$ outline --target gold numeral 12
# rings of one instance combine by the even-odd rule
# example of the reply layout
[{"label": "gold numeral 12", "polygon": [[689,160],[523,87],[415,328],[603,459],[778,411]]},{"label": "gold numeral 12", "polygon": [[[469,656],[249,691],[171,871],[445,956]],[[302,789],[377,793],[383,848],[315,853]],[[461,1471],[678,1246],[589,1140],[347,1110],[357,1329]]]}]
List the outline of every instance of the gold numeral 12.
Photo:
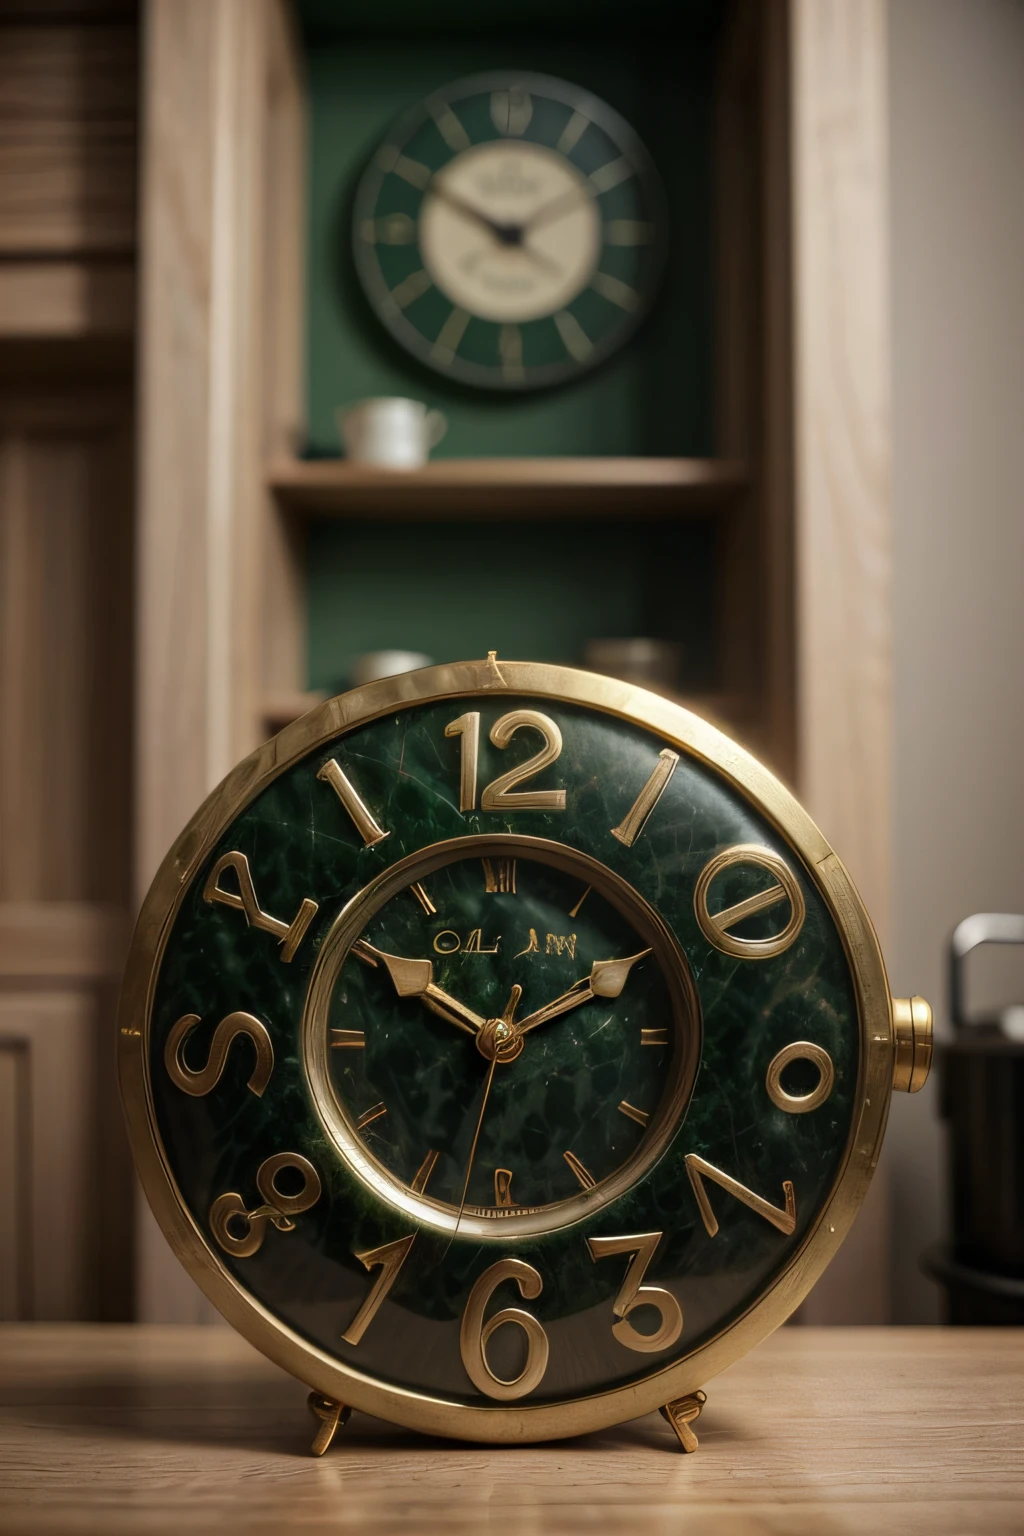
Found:
[{"label": "gold numeral 12", "polygon": [[[506,749],[519,729],[532,728],[544,737],[544,747],[525,762],[501,775],[485,786],[480,796],[480,809],[488,811],[566,810],[566,793],[564,789],[518,790],[514,787],[526,782],[559,758],[563,744],[560,729],[551,718],[535,710],[522,709],[509,712],[496,720],[489,733],[491,742],[500,749]],[[445,736],[461,738],[460,811],[476,809],[479,753],[480,716],[479,712],[468,712],[446,725]]]}]

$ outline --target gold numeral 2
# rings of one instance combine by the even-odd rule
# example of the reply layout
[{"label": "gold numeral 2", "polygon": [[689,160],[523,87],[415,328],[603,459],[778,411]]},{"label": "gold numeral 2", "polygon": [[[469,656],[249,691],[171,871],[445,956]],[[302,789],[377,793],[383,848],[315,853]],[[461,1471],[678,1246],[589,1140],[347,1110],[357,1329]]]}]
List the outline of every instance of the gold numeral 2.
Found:
[{"label": "gold numeral 2", "polygon": [[[214,865],[204,887],[203,898],[207,903],[221,903],[235,910],[243,911],[249,926],[275,935],[282,945],[281,960],[286,963],[292,960],[318,908],[318,904],[308,898],[303,899],[295,919],[289,924],[259,909],[247,856],[235,850],[223,855]],[[222,873],[229,868],[235,873],[239,892],[224,890],[219,883]]]},{"label": "gold numeral 2", "polygon": [[694,1154],[687,1154],[684,1160],[689,1178],[708,1234],[713,1237],[718,1233],[719,1225],[712,1209],[703,1181],[708,1178],[786,1235],[792,1235],[796,1224],[796,1210],[794,1188],[791,1180],[783,1180],[784,1209],[779,1209],[730,1176]]}]

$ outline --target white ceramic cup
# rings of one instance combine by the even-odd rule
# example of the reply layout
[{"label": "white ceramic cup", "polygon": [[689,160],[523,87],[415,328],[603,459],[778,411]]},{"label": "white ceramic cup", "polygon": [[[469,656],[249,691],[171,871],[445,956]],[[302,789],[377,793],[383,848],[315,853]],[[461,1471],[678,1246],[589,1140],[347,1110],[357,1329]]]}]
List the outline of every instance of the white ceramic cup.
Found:
[{"label": "white ceramic cup", "polygon": [[447,421],[443,414],[419,401],[398,397],[368,398],[337,410],[338,429],[348,460],[397,469],[412,469],[424,464],[447,430]]},{"label": "white ceramic cup", "polygon": [[354,659],[349,672],[349,684],[354,687],[362,686],[376,680],[420,669],[432,665],[432,658],[424,653],[394,649],[363,653]]}]

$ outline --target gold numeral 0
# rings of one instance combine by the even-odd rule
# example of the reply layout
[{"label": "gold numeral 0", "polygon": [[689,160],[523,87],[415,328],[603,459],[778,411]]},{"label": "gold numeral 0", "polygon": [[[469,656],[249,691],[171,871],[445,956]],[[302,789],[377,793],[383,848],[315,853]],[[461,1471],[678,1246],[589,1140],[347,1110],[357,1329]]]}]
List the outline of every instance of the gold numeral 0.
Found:
[{"label": "gold numeral 0", "polygon": [[[740,844],[722,851],[709,861],[698,878],[694,895],[694,908],[697,921],[707,940],[721,952],[744,959],[768,959],[783,953],[799,935],[806,916],[805,902],[799,884],[786,863],[769,848],[752,844]],[[753,866],[774,875],[776,884],[713,915],[708,910],[709,889],[716,876],[735,865]],[[729,931],[744,919],[786,900],[790,908],[789,920],[778,934],[766,939],[749,939],[737,936]]]},{"label": "gold numeral 0", "polygon": [[[543,1290],[543,1281],[538,1271],[522,1260],[506,1258],[492,1265],[479,1276],[471,1289],[461,1324],[460,1345],[463,1364],[473,1384],[485,1395],[499,1401],[510,1401],[524,1397],[539,1385],[546,1371],[549,1354],[549,1341],[541,1323],[531,1314],[517,1307],[504,1308],[485,1321],[484,1314],[493,1292],[505,1281],[514,1280],[524,1298],[535,1299]],[[527,1358],[522,1373],[511,1381],[503,1380],[494,1373],[487,1361],[486,1346],[492,1335],[504,1324],[515,1324],[523,1329],[527,1339]]]},{"label": "gold numeral 0", "polygon": [[[683,1326],[682,1310],[676,1298],[664,1288],[643,1285],[642,1281],[663,1235],[659,1232],[626,1236],[589,1238],[587,1242],[593,1262],[606,1257],[623,1254],[631,1255],[625,1278],[613,1304],[613,1311],[618,1321],[612,1325],[613,1336],[626,1347],[636,1352],[653,1353],[670,1347],[680,1336]],[[657,1308],[661,1318],[660,1327],[652,1334],[642,1334],[628,1321],[631,1311],[645,1304]]]}]

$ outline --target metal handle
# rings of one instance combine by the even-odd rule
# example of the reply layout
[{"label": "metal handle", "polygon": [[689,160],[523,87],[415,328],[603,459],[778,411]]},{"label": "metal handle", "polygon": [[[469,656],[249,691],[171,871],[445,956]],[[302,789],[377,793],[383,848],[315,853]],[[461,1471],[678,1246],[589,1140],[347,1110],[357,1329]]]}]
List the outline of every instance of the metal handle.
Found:
[{"label": "metal handle", "polygon": [[968,954],[985,943],[1024,944],[1024,915],[999,913],[977,913],[960,922],[951,936],[949,950],[949,981],[951,1014],[954,1027],[959,1030],[969,1027],[970,1021],[964,1012],[964,962]]}]

